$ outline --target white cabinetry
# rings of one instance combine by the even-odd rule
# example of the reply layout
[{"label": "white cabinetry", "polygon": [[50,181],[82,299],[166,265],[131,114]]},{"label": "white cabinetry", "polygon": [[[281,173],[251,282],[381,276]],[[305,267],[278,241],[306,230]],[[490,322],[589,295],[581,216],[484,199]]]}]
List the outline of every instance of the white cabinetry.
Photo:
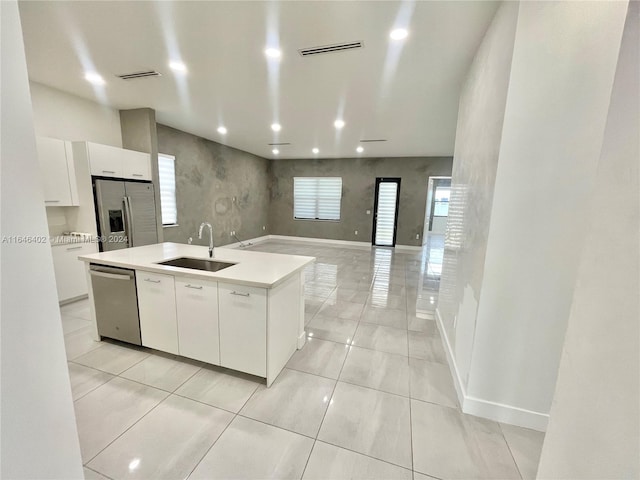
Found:
[{"label": "white cabinetry", "polygon": [[179,354],[174,277],[170,275],[158,274],[141,271],[136,271],[136,280],[142,343],[144,346],[175,354]]},{"label": "white cabinetry", "polygon": [[88,158],[90,166],[91,175],[106,177],[122,178],[138,180],[151,180],[151,159],[150,154],[116,147],[86,142],[81,143],[86,146],[83,150]]},{"label": "white cabinetry", "polygon": [[60,302],[76,298],[87,294],[88,290],[84,263],[78,260],[78,256],[95,253],[97,250],[95,243],[83,243],[81,244],[62,244],[52,246],[52,252],[58,297]]},{"label": "white cabinetry", "polygon": [[151,180],[151,167],[150,154],[131,150],[123,150],[122,158],[123,166],[123,178],[138,180]]},{"label": "white cabinetry", "polygon": [[219,295],[220,359],[222,366],[260,376],[266,378],[266,340],[267,294],[266,289],[223,283],[219,283],[218,288]]},{"label": "white cabinetry", "polygon": [[48,206],[79,206],[77,185],[71,144],[62,140],[52,138],[38,137],[37,142],[38,159],[40,165],[43,187],[45,203]]},{"label": "white cabinetry", "polygon": [[218,286],[217,282],[195,279],[175,277],[175,292],[178,326],[179,352],[181,356],[199,360],[211,364],[220,365],[218,310]]},{"label": "white cabinetry", "polygon": [[89,160],[91,174],[97,176],[112,177],[123,178],[124,173],[123,168],[122,155],[123,149],[111,146],[91,143],[86,143]]}]

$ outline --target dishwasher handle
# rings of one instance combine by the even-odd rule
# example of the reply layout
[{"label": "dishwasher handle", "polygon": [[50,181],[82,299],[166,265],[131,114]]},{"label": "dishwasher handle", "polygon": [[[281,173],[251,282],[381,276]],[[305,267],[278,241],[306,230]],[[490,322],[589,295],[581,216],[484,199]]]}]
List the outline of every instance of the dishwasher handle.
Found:
[{"label": "dishwasher handle", "polygon": [[122,274],[110,273],[97,270],[90,270],[90,275],[95,276],[116,280],[123,280],[128,281],[132,279],[132,275],[128,274]]}]

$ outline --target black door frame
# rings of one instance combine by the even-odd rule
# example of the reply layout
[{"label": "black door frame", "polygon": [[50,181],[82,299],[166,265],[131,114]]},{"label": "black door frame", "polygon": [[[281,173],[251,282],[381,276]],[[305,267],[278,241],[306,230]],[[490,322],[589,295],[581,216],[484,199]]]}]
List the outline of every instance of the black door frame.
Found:
[{"label": "black door frame", "polygon": [[395,247],[396,244],[397,228],[399,209],[399,203],[401,182],[401,178],[397,177],[378,177],[376,180],[374,198],[374,209],[372,235],[372,245],[377,246],[375,241],[377,225],[378,207],[378,200],[380,183],[396,183],[397,185],[395,213],[394,223],[393,240],[391,247]]}]

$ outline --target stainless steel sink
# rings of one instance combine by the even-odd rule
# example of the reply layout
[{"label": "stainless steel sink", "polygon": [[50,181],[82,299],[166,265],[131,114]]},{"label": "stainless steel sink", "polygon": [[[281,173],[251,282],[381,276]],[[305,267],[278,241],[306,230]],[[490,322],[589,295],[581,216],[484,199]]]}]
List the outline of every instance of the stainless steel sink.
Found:
[{"label": "stainless steel sink", "polygon": [[216,272],[235,265],[235,263],[222,262],[213,260],[185,257],[181,257],[175,259],[159,262],[158,264],[171,266],[185,268]]}]

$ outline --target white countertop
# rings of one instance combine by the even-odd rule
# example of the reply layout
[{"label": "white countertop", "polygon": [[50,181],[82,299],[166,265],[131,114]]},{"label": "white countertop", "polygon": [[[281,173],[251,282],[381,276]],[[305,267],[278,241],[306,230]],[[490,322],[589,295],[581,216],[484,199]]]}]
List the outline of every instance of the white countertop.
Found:
[{"label": "white countertop", "polygon": [[216,272],[212,272],[162,265],[157,263],[180,257],[186,257],[208,259],[208,247],[165,242],[165,243],[122,249],[113,251],[79,256],[80,260],[87,262],[159,273],[233,283],[264,288],[273,288],[291,275],[299,271],[309,264],[315,262],[315,257],[289,255],[241,250],[218,247],[214,249],[214,260],[237,264]]}]

